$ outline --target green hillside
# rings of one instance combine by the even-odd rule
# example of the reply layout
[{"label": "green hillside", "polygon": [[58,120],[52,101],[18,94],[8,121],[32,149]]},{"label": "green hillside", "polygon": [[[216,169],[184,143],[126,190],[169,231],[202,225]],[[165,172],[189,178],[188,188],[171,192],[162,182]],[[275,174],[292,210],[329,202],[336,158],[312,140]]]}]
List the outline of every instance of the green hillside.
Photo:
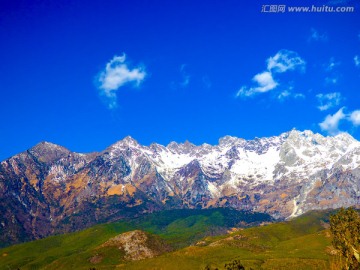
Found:
[{"label": "green hillside", "polygon": [[[0,269],[128,269],[206,269],[223,269],[224,264],[239,259],[247,268],[260,269],[329,269],[329,261],[331,257],[329,253],[331,239],[327,230],[322,225],[328,220],[329,212],[312,212],[288,222],[280,222],[267,225],[235,230],[231,233],[226,233],[226,228],[258,224],[269,219],[267,215],[224,209],[213,209],[211,210],[177,210],[155,213],[132,221],[98,225],[86,230],[69,234],[54,236],[43,239],[6,248],[0,250]],[[165,253],[157,257],[133,262],[125,260],[123,251],[113,247],[103,247],[102,244],[118,234],[136,229],[141,229],[156,235],[163,241],[172,247],[173,251]]]},{"label": "green hillside", "polygon": [[134,262],[123,265],[123,269],[225,269],[223,265],[239,259],[246,269],[290,269],[294,270],[299,269],[329,269],[332,258],[330,254],[331,248],[331,238],[328,230],[324,229],[323,224],[328,221],[329,212],[311,212],[288,222],[283,222],[240,230],[230,234],[212,237],[208,237],[197,243],[197,245],[189,247],[151,259],[138,262]]}]

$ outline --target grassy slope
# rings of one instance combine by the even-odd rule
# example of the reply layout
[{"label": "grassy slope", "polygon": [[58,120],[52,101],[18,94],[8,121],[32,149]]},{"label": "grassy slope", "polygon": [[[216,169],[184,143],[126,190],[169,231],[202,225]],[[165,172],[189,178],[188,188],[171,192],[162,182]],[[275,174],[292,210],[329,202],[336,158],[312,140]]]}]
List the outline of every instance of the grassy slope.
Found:
[{"label": "grassy slope", "polygon": [[[224,233],[227,230],[224,228],[239,227],[258,224],[264,221],[272,221],[271,217],[265,214],[240,211],[224,208],[219,208],[217,209],[205,209],[191,210],[187,209],[158,212],[138,219],[133,222],[134,226],[138,228],[144,229],[149,232],[159,235],[170,243],[175,248],[179,248],[187,246],[191,244],[195,241],[208,235],[216,235]],[[246,224],[242,223],[246,220]]]},{"label": "grassy slope", "polygon": [[18,267],[22,269],[38,269],[46,265],[59,258],[70,258],[77,254],[82,254],[100,245],[112,237],[118,234],[130,230],[128,224],[124,223],[112,223],[114,224],[98,225],[86,230],[74,233],[49,237],[47,238],[31,242],[17,245],[0,250],[1,257],[0,258],[0,269],[17,269]]},{"label": "grassy slope", "polygon": [[130,263],[124,266],[123,269],[203,269],[207,266],[222,269],[225,263],[230,262],[236,259],[240,259],[244,266],[248,268],[259,269],[329,269],[329,263],[330,257],[326,250],[331,241],[327,230],[324,230],[319,221],[327,219],[328,213],[312,212],[292,221],[273,224],[267,226],[250,228],[227,235],[214,237],[207,237],[201,246],[192,246],[148,260]]},{"label": "grassy slope", "polygon": [[[124,269],[202,269],[207,265],[222,268],[224,263],[240,258],[244,265],[256,269],[309,269],[328,269],[329,256],[325,251],[326,247],[330,245],[330,241],[318,220],[326,219],[327,214],[315,212],[310,213],[292,221],[273,224],[261,227],[255,227],[238,231],[234,233],[220,236],[206,237],[200,246],[190,246],[158,257],[137,262],[127,263],[123,261],[119,250],[111,248],[99,249],[97,247],[115,235],[139,227],[159,235],[175,247],[180,247],[183,242],[188,243],[196,241],[204,234],[204,230],[211,228],[216,229],[215,225],[232,225],[239,221],[233,218],[236,213],[224,213],[220,211],[198,212],[184,213],[186,212],[173,212],[159,213],[137,220],[131,224],[123,222],[99,225],[83,231],[65,235],[55,236],[40,240],[15,246],[0,250],[0,269],[41,269],[88,269],[92,267],[99,269],[115,269],[116,267]],[[88,260],[96,255],[104,257],[100,264],[91,264]]]},{"label": "grassy slope", "polygon": [[121,257],[113,250],[99,250],[97,247],[112,237],[124,232],[136,229],[141,229],[159,235],[175,248],[178,248],[186,246],[206,235],[210,235],[223,230],[221,228],[234,226],[242,221],[255,222],[269,219],[269,216],[263,214],[243,212],[227,209],[210,209],[208,210],[175,210],[160,212],[145,216],[132,221],[124,222],[126,221],[98,225],[86,230],[78,232],[63,235],[53,236],[40,240],[13,246],[8,248],[0,249],[0,269],[38,269],[43,268],[48,265],[52,265],[50,269],[88,269],[94,265],[89,262],[89,259],[100,252],[106,257],[101,264],[111,266],[121,263]]}]

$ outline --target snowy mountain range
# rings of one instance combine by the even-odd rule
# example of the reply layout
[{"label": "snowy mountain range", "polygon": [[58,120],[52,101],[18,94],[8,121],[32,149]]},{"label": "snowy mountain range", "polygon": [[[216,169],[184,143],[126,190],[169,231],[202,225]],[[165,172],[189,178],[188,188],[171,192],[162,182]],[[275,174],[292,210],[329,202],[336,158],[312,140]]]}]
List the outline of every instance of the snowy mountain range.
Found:
[{"label": "snowy mountain range", "polygon": [[269,213],[276,218],[290,218],[314,209],[324,209],[360,205],[360,143],[348,134],[343,133],[333,137],[326,137],[312,132],[292,130],[278,136],[248,140],[227,136],[220,139],[218,145],[205,144],[197,146],[189,142],[179,143],[172,142],[166,147],[155,143],[148,146],[141,145],[131,137],[127,137],[99,153],[81,154],[72,152],[63,147],[47,142],[43,142],[28,150],[1,162],[0,167],[0,234],[3,241],[17,241],[20,237],[31,239],[39,238],[54,233],[71,231],[86,227],[96,223],[114,220],[128,216],[165,209],[180,208],[197,208],[228,207]]}]

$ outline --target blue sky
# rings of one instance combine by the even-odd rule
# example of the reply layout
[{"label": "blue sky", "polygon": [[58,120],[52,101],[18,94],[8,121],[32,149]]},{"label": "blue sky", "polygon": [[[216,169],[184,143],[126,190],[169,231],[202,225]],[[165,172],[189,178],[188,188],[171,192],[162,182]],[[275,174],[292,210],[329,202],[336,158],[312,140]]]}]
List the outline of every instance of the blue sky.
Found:
[{"label": "blue sky", "polygon": [[[156,142],[167,145],[170,141],[216,144],[219,138],[228,135],[250,139],[257,137],[278,135],[293,128],[301,130],[308,129],[330,136],[345,130],[360,140],[360,7],[357,1],[287,0],[235,1],[83,1],[77,0],[49,1],[1,0],[0,5],[0,74],[1,88],[0,111],[2,118],[0,133],[0,161],[29,148],[41,141],[49,141],[79,152],[99,151],[128,135],[146,145]],[[347,13],[261,12],[263,5],[283,4],[287,6],[353,6],[356,11]]]}]

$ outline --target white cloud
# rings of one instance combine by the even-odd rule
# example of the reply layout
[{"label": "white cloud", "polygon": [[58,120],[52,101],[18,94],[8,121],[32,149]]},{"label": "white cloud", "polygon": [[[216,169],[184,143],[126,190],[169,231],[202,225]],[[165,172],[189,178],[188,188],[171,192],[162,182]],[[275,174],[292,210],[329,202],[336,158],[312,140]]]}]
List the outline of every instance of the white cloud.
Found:
[{"label": "white cloud", "polygon": [[356,110],[354,111],[350,114],[349,119],[352,123],[355,126],[359,126],[360,124],[360,110]]},{"label": "white cloud", "polygon": [[336,71],[336,69],[341,63],[342,62],[337,62],[334,57],[331,57],[329,61],[323,65],[324,69],[325,72],[329,74],[326,78],[325,76],[325,85],[337,84],[339,79],[339,75]]},{"label": "white cloud", "polygon": [[271,72],[266,71],[256,75],[253,77],[253,81],[257,83],[259,85],[256,89],[255,87],[256,92],[266,92],[271,90],[275,88],[278,84],[279,83],[275,82],[271,73]]},{"label": "white cloud", "polygon": [[284,90],[277,95],[277,99],[281,101],[285,101],[283,100],[291,98],[298,99],[304,99],[305,97],[305,95],[301,93],[296,93],[292,90],[294,90],[294,87],[290,85],[288,88]]},{"label": "white cloud", "polygon": [[302,98],[303,99],[307,97],[303,94],[301,93],[300,93],[295,93],[294,96],[294,98]]},{"label": "white cloud", "polygon": [[285,90],[279,94],[277,98],[280,100],[283,100],[289,97],[290,97],[291,93],[289,92],[291,91]]},{"label": "white cloud", "polygon": [[280,50],[275,56],[271,57],[267,60],[267,69],[270,71],[274,72],[281,73],[285,72],[289,70],[293,70],[297,69],[304,70],[305,68],[306,63],[296,52],[287,50]]},{"label": "white cloud", "polygon": [[327,115],[324,121],[319,124],[320,128],[324,131],[331,135],[335,135],[341,132],[339,129],[339,123],[343,120],[345,120],[351,123],[354,127],[360,126],[360,110],[356,110],[349,113],[344,113],[344,107],[340,108],[335,114],[331,115],[331,114]]},{"label": "white cloud", "polygon": [[360,58],[357,54],[354,58],[354,60],[355,66],[360,67]]},{"label": "white cloud", "polygon": [[126,55],[125,53],[121,56],[115,56],[107,63],[105,68],[98,77],[98,87],[100,91],[100,94],[106,97],[106,101],[108,104],[109,109],[113,109],[117,107],[117,96],[116,92],[123,86],[126,84],[132,84],[138,87],[145,78],[147,74],[143,67],[137,67],[130,70],[129,65],[126,61]]},{"label": "white cloud", "polygon": [[[287,50],[279,50],[274,56],[267,59],[267,70],[264,71],[255,75],[252,80],[255,84],[253,87],[243,86],[236,93],[235,97],[247,97],[252,96],[258,93],[264,93],[276,89],[280,84],[275,79],[273,74],[282,73],[293,70],[305,70],[306,62],[295,52]],[[278,95],[285,98],[286,92],[284,91]]]},{"label": "white cloud", "polygon": [[326,33],[322,33],[322,34],[317,31],[316,29],[312,28],[311,29],[311,33],[309,38],[308,41],[327,41],[328,38]]},{"label": "white cloud", "polygon": [[185,88],[189,85],[190,81],[190,76],[186,71],[186,64],[182,64],[180,67],[181,80],[179,81],[173,81],[170,83],[170,87],[174,89]]},{"label": "white cloud", "polygon": [[186,64],[182,64],[184,65],[181,65],[180,70],[181,73],[183,78],[182,82],[179,84],[183,87],[187,87],[190,82],[190,75],[186,72],[185,67],[186,69]]},{"label": "white cloud", "polygon": [[304,99],[305,97],[305,95],[301,93],[294,93],[293,91],[293,87],[291,86],[289,86],[289,88],[279,93],[277,97],[278,100],[282,101],[289,98],[300,99]]},{"label": "white cloud", "polygon": [[244,86],[240,88],[235,95],[235,98],[242,97],[247,97],[251,96],[255,94],[254,90],[251,87],[250,89],[245,86]]},{"label": "white cloud", "polygon": [[325,80],[325,84],[327,85],[332,84],[336,84],[338,82],[338,78],[336,77],[326,77]]},{"label": "white cloud", "polygon": [[268,71],[263,72],[255,75],[252,80],[258,85],[256,87],[248,88],[244,86],[237,92],[236,97],[243,96],[250,96],[257,93],[262,93],[267,92],[274,89],[278,84],[273,78],[272,74]]},{"label": "white cloud", "polygon": [[331,135],[336,135],[341,132],[338,127],[341,120],[346,119],[346,115],[343,113],[343,109],[345,108],[340,108],[335,114],[331,115],[332,114],[327,115],[324,121],[319,124],[320,128],[324,131]]},{"label": "white cloud", "polygon": [[336,106],[338,106],[342,100],[342,98],[341,93],[337,92],[333,92],[333,93],[324,94],[320,93],[321,94],[316,95],[316,97],[318,100],[319,104],[318,109],[322,111],[324,111]]},{"label": "white cloud", "polygon": [[335,57],[331,57],[328,63],[326,64],[325,71],[329,72],[333,70],[342,63],[339,62],[336,62],[334,58]]}]

